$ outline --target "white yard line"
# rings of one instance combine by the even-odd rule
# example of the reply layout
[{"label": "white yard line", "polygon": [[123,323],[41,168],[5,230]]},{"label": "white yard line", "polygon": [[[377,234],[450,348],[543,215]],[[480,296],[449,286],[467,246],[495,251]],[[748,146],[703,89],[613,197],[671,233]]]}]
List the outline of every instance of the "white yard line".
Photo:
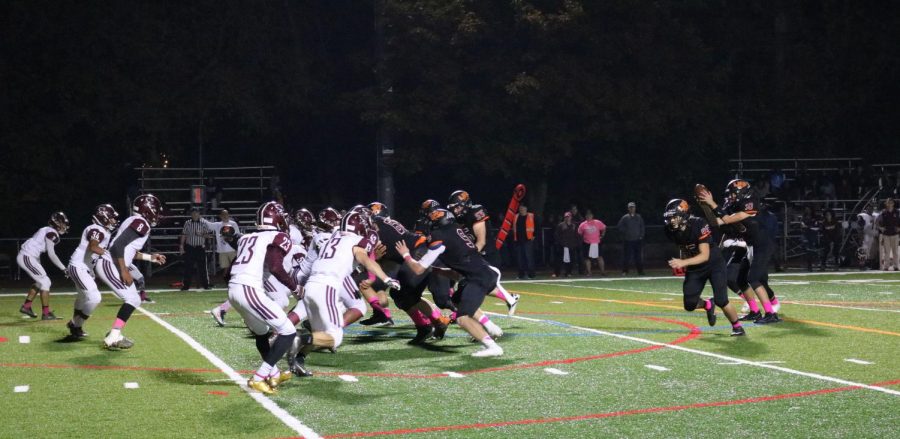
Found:
[{"label": "white yard line", "polygon": [[[841,379],[824,375],[787,368],[770,364],[746,360],[738,358],[690,348],[679,345],[673,345],[646,339],[589,328],[576,326],[572,325],[568,325],[570,328],[651,345],[661,346],[666,348],[708,357],[715,358],[720,360],[779,371],[785,373],[851,386],[863,388],[896,396],[900,396],[900,391]],[[546,320],[537,319],[519,316],[510,316],[509,318],[541,323],[546,323]],[[496,313],[489,313],[487,314],[500,315]]]},{"label": "white yard line", "polygon": [[246,386],[246,379],[239,374],[225,362],[187,334],[151,312],[139,307],[137,310],[180,338],[228,376],[233,382],[292,430],[307,439],[317,439],[322,437],[275,403],[263,394],[252,391]]},{"label": "white yard line", "polygon": [[645,365],[645,367],[653,370],[662,371],[670,371],[671,369],[661,366],[649,364],[647,365]]}]

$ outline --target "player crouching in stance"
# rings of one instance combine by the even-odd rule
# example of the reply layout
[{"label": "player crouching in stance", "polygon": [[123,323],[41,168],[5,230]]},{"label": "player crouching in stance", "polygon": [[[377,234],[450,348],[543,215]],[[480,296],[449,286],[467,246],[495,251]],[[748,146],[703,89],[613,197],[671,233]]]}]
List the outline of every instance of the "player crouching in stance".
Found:
[{"label": "player crouching in stance", "polygon": [[289,355],[291,370],[296,376],[311,376],[305,365],[306,355],[314,348],[336,349],[342,344],[344,320],[339,307],[339,295],[344,287],[344,283],[354,270],[354,265],[359,264],[391,288],[400,290],[400,284],[385,274],[379,264],[369,257],[378,240],[367,213],[350,211],[341,218],[338,228],[331,235],[329,240],[319,247],[317,258],[312,264],[309,276],[306,282],[303,303],[307,309],[311,333],[298,336],[296,342]]},{"label": "player crouching in stance", "polygon": [[[291,290],[298,298],[302,295],[300,289],[284,268],[284,258],[291,252],[292,244],[288,232],[288,223],[283,207],[277,202],[267,202],[258,209],[256,221],[258,232],[243,235],[239,240],[237,254],[232,265],[228,293],[229,301],[242,317],[249,330],[254,334],[257,348],[263,360],[262,364],[248,381],[247,386],[266,394],[274,394],[277,386],[291,377],[290,371],[280,372],[276,365],[292,345],[296,335],[296,330],[281,307],[265,294],[264,287],[265,278],[270,274]],[[276,336],[270,346],[269,331],[275,332]]]},{"label": "player crouching in stance", "polygon": [[475,245],[457,224],[454,215],[445,209],[436,209],[429,214],[430,229],[430,241],[427,252],[418,260],[413,259],[406,244],[402,241],[396,243],[396,249],[402,256],[407,266],[417,274],[422,274],[438,259],[449,268],[463,276],[465,280],[451,298],[457,305],[457,323],[477,341],[483,344],[484,348],[471,355],[475,357],[487,357],[502,356],[503,350],[486,331],[476,316],[486,296],[495,289],[499,275],[479,253]]},{"label": "player crouching in stance", "polygon": [[[715,327],[716,319],[714,304],[721,308],[732,325],[732,336],[744,336],[745,332],[738,318],[736,310],[728,301],[727,284],[727,273],[724,260],[718,247],[710,245],[712,233],[706,220],[691,215],[688,202],[681,199],[673,199],[667,205],[664,214],[666,236],[679,247],[682,257],[670,259],[669,264],[674,269],[686,268],[683,290],[684,310],[692,311],[701,306],[706,312],[709,325]],[[713,287],[713,300],[703,299],[701,293],[708,280]]]},{"label": "player crouching in stance", "polygon": [[161,265],[166,262],[165,256],[160,254],[149,254],[141,252],[151,233],[151,227],[155,227],[162,216],[162,202],[153,194],[144,194],[136,197],[132,205],[133,215],[125,219],[112,239],[108,252],[104,253],[96,263],[95,270],[98,277],[113,290],[114,294],[124,301],[120,308],[110,331],[103,340],[103,347],[110,350],[129,349],[134,343],[120,334],[135,309],[141,305],[141,299],[130,269],[135,259],[152,262]]},{"label": "player crouching in stance", "polygon": [[67,275],[75,284],[77,292],[72,319],[67,324],[71,339],[79,340],[87,336],[82,327],[101,301],[101,296],[93,274],[91,270],[98,258],[107,253],[106,249],[110,241],[111,233],[118,224],[118,214],[112,206],[107,203],[97,206],[92,217],[92,224],[86,227],[82,233],[80,243],[71,256],[67,270]]},{"label": "player crouching in stance", "polygon": [[60,242],[60,235],[67,233],[69,226],[69,221],[63,212],[55,212],[51,216],[47,226],[41,228],[29,239],[23,244],[17,256],[17,263],[35,282],[30,289],[23,304],[20,308],[21,313],[33,318],[37,317],[32,308],[32,302],[39,292],[42,304],[42,320],[56,320],[57,318],[49,309],[49,292],[51,285],[50,279],[40,262],[40,257],[42,253],[46,252],[52,263],[65,273],[66,268],[59,259],[55,252],[55,245]]}]

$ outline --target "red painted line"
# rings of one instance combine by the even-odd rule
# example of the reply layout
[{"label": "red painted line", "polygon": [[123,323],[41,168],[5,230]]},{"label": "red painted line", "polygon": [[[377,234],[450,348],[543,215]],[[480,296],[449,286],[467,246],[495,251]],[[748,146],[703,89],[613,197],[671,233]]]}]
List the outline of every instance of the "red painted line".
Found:
[{"label": "red painted line", "polygon": [[208,391],[207,393],[211,395],[222,396],[228,396],[229,394],[229,392],[221,391]]},{"label": "red painted line", "polygon": [[8,339],[3,337],[0,337],[0,343],[4,342],[8,342]]},{"label": "red painted line", "polygon": [[[809,391],[749,398],[732,400],[638,409],[563,417],[528,419],[490,423],[481,423],[426,427],[367,432],[343,433],[323,436],[328,439],[351,438],[385,436],[435,432],[493,428],[517,425],[531,425],[611,418],[654,413],[674,412],[701,408],[731,406],[807,397],[856,390],[862,388],[858,386],[847,386],[843,387],[832,388]],[[884,386],[900,384],[900,380],[894,380],[872,384],[874,386]]]}]

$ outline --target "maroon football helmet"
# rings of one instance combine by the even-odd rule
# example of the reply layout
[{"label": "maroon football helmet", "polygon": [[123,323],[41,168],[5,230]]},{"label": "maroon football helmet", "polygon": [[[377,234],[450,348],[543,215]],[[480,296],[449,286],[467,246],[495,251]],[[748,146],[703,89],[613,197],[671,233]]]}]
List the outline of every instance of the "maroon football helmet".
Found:
[{"label": "maroon football helmet", "polygon": [[133,212],[140,215],[149,222],[151,227],[155,227],[162,218],[162,203],[154,194],[144,194],[139,196],[133,201],[132,208]]},{"label": "maroon football helmet", "polygon": [[68,232],[70,222],[64,212],[59,211],[53,213],[48,223],[52,227],[56,229],[60,234],[64,234]]},{"label": "maroon football helmet", "polygon": [[256,218],[256,222],[258,230],[275,230],[283,232],[287,232],[289,229],[287,217],[282,205],[274,201],[270,201],[261,205],[257,212]]},{"label": "maroon football helmet", "polygon": [[319,222],[333,230],[339,227],[341,222],[341,214],[335,209],[331,207],[328,207],[319,212],[318,217]]},{"label": "maroon football helmet", "polygon": [[315,217],[308,209],[304,208],[300,208],[294,212],[294,220],[300,229],[304,231],[308,231],[312,230],[315,221]]},{"label": "maroon football helmet", "polygon": [[371,228],[371,224],[367,216],[361,212],[351,211],[344,215],[340,222],[340,230],[353,233],[363,237],[367,237]]},{"label": "maroon football helmet", "polygon": [[115,209],[109,204],[103,204],[97,206],[92,217],[92,222],[95,224],[103,227],[110,231],[114,230],[118,223],[118,219],[119,215]]}]

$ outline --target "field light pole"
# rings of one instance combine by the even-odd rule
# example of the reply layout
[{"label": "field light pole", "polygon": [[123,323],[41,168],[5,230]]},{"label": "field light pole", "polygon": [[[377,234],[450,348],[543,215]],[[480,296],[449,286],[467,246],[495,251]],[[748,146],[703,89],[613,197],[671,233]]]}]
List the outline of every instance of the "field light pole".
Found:
[{"label": "field light pole", "polygon": [[[393,160],[394,148],[391,130],[383,116],[377,129],[376,139],[377,199],[391,209],[395,209],[394,200],[395,190],[393,178]],[[385,59],[384,12],[384,0],[373,0],[375,40],[375,74],[384,105],[382,107],[386,113],[392,106],[393,87],[386,73]]]}]

